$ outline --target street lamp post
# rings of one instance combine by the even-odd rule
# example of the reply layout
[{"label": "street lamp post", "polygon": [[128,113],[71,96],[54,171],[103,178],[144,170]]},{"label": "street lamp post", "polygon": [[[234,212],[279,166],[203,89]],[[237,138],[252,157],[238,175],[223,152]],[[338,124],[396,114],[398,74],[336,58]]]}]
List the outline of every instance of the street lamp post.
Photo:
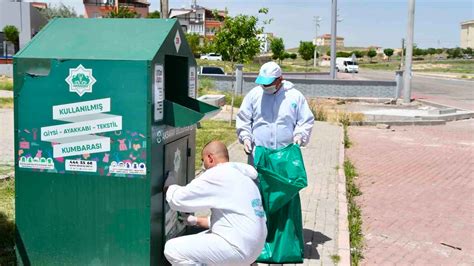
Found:
[{"label": "street lamp post", "polygon": [[318,29],[320,25],[319,24],[322,20],[319,15],[314,17],[315,21],[315,41],[314,58],[314,65],[312,65],[316,68],[318,64],[317,63],[317,47]]},{"label": "street lamp post", "polygon": [[404,83],[403,88],[404,92],[403,103],[410,103],[411,99],[411,90],[412,68],[413,42],[414,36],[414,24],[415,4],[415,0],[409,0],[408,13],[408,19],[406,47],[405,64],[404,79]]},{"label": "street lamp post", "polygon": [[336,79],[336,71],[335,73],[336,67],[336,49],[337,29],[337,0],[332,0],[332,5],[331,26],[331,51],[330,58],[331,56],[330,71],[330,78],[332,79]]},{"label": "street lamp post", "polygon": [[168,0],[160,0],[161,8],[161,18],[165,18],[163,19],[169,18],[169,14],[168,13],[169,11]]}]

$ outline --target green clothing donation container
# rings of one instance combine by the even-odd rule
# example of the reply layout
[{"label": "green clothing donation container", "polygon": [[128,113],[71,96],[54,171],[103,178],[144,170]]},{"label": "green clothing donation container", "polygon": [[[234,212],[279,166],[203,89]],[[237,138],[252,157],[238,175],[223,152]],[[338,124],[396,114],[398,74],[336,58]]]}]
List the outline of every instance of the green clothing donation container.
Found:
[{"label": "green clothing donation container", "polygon": [[54,19],[33,40],[14,57],[16,212],[16,251],[19,264],[24,265],[167,265],[163,252],[165,240],[185,233],[187,227],[178,220],[177,213],[170,210],[165,201],[162,187],[167,173],[173,170],[182,186],[194,179],[195,141],[196,123],[216,108],[196,100],[196,62],[178,22],[172,19]]}]

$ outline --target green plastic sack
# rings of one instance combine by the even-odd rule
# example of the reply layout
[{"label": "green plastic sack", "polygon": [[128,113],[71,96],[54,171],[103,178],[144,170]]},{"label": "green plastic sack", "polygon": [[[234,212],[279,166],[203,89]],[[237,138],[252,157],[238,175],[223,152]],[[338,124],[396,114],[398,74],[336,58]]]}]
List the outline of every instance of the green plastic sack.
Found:
[{"label": "green plastic sack", "polygon": [[257,261],[267,263],[302,263],[304,254],[303,229],[301,206],[299,195],[299,191],[307,186],[307,177],[300,148],[298,145],[292,144],[288,146],[280,149],[274,150],[259,146],[256,147],[254,163],[259,175],[259,188],[262,195],[263,206],[267,216],[267,225],[268,233],[265,245]]}]

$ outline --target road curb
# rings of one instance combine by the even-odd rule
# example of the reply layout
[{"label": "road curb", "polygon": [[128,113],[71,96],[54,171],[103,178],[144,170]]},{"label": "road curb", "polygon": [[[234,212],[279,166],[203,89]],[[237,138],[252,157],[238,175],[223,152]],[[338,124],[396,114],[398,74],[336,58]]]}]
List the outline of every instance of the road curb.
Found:
[{"label": "road curb", "polygon": [[442,104],[432,101],[424,99],[415,99],[415,101],[423,103],[423,104],[431,106],[437,108],[452,108],[463,111],[469,112],[472,110],[463,109],[461,108],[448,105]]},{"label": "road curb", "polygon": [[[340,257],[339,265],[351,265],[350,254],[350,241],[349,234],[348,211],[348,204],[346,194],[346,179],[344,171],[345,150],[344,145],[344,133],[342,131],[340,141],[338,173],[339,177],[338,184],[338,237],[338,254]],[[341,131],[343,130],[341,126],[340,128]]]},{"label": "road curb", "polygon": [[353,126],[375,126],[378,124],[384,124],[392,126],[430,126],[445,125],[447,121],[443,120],[406,120],[398,121],[394,120],[396,121],[373,121],[351,122],[350,125]]},{"label": "road curb", "polygon": [[322,97],[310,97],[313,99],[323,99],[338,100],[350,102],[354,102],[373,103],[385,103],[394,101],[394,98],[388,98],[362,97],[326,97],[320,96]]}]

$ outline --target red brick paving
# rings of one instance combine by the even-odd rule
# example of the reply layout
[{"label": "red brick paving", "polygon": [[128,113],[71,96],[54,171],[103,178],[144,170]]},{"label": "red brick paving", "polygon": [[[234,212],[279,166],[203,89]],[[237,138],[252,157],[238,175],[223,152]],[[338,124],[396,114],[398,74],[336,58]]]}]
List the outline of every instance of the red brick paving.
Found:
[{"label": "red brick paving", "polygon": [[[447,123],[443,126],[415,127],[392,127],[396,131],[364,127],[351,127],[349,132],[353,145],[346,153],[356,166],[359,174],[357,181],[363,193],[357,200],[361,206],[363,215],[363,230],[365,241],[363,265],[474,265],[474,119]],[[461,248],[461,251],[441,244],[441,243]]]}]

